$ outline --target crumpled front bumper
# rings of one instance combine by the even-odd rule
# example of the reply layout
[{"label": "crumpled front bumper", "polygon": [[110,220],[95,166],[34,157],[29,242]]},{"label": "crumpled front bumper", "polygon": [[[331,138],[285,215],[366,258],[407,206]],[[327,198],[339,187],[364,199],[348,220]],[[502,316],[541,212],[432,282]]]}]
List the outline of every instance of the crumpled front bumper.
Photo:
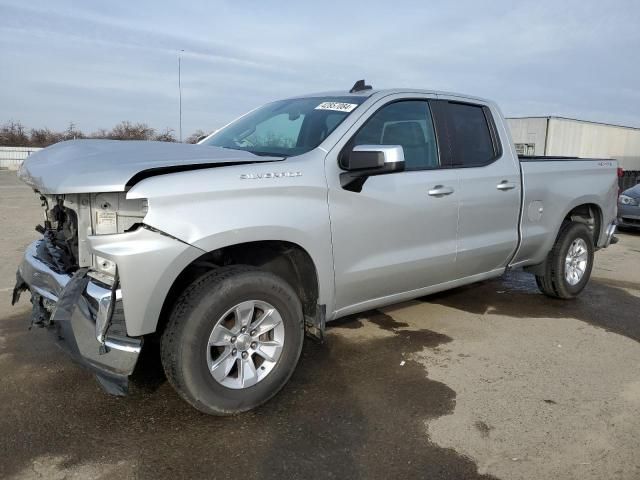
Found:
[{"label": "crumpled front bumper", "polygon": [[102,385],[109,393],[122,395],[126,393],[128,388],[128,377],[133,371],[142,348],[142,337],[136,338],[126,336],[126,332],[121,328],[105,328],[110,320],[122,310],[120,306],[120,292],[88,276],[88,268],[79,269],[73,275],[57,273],[38,258],[38,246],[40,241],[35,241],[26,249],[23,260],[18,269],[16,287],[14,291],[14,304],[21,290],[30,289],[32,296],[35,323],[41,322],[57,333],[60,346],[69,353],[74,360],[93,371]]}]

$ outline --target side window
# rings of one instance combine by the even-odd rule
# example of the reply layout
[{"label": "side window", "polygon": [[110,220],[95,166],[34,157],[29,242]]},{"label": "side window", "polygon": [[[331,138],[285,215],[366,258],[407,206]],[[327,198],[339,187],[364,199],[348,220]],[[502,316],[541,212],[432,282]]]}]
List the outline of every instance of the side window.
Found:
[{"label": "side window", "polygon": [[493,128],[488,110],[481,106],[468,104],[444,101],[437,101],[433,106],[439,138],[445,138],[447,143],[446,148],[448,162],[454,167],[470,167],[487,165],[497,158],[499,154],[499,144]]},{"label": "side window", "polygon": [[426,101],[412,100],[392,103],[385,106],[372,115],[352,139],[350,143],[351,148],[358,145],[402,145],[404,152],[406,170],[416,170],[437,168],[439,164],[436,141],[428,103]]}]

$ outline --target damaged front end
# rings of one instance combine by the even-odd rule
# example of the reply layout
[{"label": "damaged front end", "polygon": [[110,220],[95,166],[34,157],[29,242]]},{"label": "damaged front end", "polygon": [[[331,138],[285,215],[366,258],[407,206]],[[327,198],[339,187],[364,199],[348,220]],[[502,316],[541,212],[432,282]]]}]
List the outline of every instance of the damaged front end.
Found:
[{"label": "damaged front end", "polygon": [[[106,226],[96,224],[95,219],[105,218],[117,228],[116,216],[107,211],[113,205],[97,195],[41,196],[41,200],[45,211],[44,224],[35,228],[43,236],[28,246],[16,275],[16,285],[13,292],[12,304],[16,303],[23,291],[30,290],[32,306],[31,325],[49,329],[56,334],[60,345],[77,361],[94,372],[101,384],[110,394],[124,395],[128,388],[128,378],[135,366],[142,347],[142,337],[127,336],[119,279],[115,263],[92,254],[88,245],[88,236]],[[126,220],[127,229],[144,215],[142,211],[139,217]]]}]

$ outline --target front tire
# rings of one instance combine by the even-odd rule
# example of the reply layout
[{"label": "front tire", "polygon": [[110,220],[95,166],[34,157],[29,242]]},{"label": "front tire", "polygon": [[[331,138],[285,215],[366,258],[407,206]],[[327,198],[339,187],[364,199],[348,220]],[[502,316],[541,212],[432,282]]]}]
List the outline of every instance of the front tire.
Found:
[{"label": "front tire", "polygon": [[176,302],[161,341],[162,363],[169,381],[182,398],[202,412],[215,415],[232,415],[255,408],[272,398],[286,383],[292,374],[300,356],[304,337],[304,324],[301,303],[291,286],[273,274],[249,266],[231,266],[219,268],[201,277],[188,287]]},{"label": "front tire", "polygon": [[592,271],[594,256],[594,246],[592,233],[585,224],[576,222],[568,222],[562,226],[552,250],[548,255],[546,262],[544,275],[536,275],[536,282],[539,288],[545,295],[556,298],[567,299],[575,298],[584,288],[588,282]]}]

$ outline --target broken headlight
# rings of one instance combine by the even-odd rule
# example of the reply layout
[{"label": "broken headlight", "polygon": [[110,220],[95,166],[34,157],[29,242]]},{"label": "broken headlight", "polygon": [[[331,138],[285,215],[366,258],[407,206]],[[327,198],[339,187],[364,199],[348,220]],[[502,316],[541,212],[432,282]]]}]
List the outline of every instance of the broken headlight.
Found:
[{"label": "broken headlight", "polygon": [[101,235],[123,233],[127,231],[136,224],[142,222],[148,210],[148,204],[146,199],[136,199],[128,200],[125,193],[102,193],[91,195],[92,230],[94,235]]},{"label": "broken headlight", "polygon": [[[142,223],[148,209],[148,203],[146,199],[126,199],[126,193],[99,193],[91,195],[90,205],[91,219],[91,230],[94,235],[104,235],[124,233],[135,228],[136,225]],[[100,272],[111,276],[115,275],[115,265],[112,261],[98,256],[94,256],[93,261],[93,265],[96,270]]]}]

